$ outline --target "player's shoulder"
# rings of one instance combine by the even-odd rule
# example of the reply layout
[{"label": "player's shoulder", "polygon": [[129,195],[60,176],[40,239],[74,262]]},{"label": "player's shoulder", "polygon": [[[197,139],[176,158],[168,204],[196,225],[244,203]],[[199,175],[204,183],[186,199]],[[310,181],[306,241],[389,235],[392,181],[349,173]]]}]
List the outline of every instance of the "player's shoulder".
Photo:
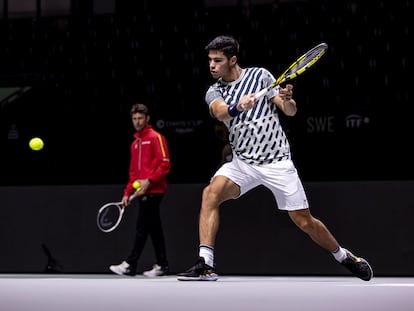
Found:
[{"label": "player's shoulder", "polygon": [[252,76],[252,75],[256,77],[270,73],[265,67],[255,66],[250,66],[252,67],[248,67],[244,68],[245,74],[245,76]]},{"label": "player's shoulder", "polygon": [[219,89],[224,87],[226,85],[221,81],[223,80],[219,79],[217,80],[209,86],[206,92],[207,93],[218,90]]},{"label": "player's shoulder", "polygon": [[246,70],[259,70],[264,69],[264,67],[258,66],[250,66],[243,68]]}]

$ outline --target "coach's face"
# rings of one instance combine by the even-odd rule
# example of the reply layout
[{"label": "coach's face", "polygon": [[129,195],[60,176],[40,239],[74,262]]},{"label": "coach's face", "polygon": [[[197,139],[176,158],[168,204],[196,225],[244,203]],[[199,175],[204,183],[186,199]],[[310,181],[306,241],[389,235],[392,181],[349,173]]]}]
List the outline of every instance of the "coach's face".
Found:
[{"label": "coach's face", "polygon": [[216,50],[210,50],[208,54],[210,72],[213,78],[216,79],[222,78],[225,81],[229,81],[232,79],[225,79],[231,76],[232,70],[235,67],[237,58],[234,56],[229,59],[222,51]]},{"label": "coach's face", "polygon": [[132,122],[134,127],[137,132],[142,131],[148,124],[150,117],[146,115],[143,113],[136,113],[132,114]]}]

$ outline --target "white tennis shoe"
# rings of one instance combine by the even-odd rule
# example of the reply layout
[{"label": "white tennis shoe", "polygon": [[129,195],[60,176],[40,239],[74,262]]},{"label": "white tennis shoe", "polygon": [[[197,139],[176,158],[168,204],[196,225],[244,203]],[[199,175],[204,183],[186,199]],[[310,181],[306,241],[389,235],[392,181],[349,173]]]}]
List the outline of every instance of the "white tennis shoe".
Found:
[{"label": "white tennis shoe", "polygon": [[135,274],[132,270],[131,272],[130,265],[125,261],[124,260],[121,264],[117,265],[111,265],[109,268],[111,271],[119,275],[123,275],[134,276]]},{"label": "white tennis shoe", "polygon": [[168,267],[162,267],[157,264],[154,264],[152,269],[147,271],[144,271],[143,274],[144,276],[149,277],[156,277],[163,276],[167,275],[169,271],[168,272]]}]

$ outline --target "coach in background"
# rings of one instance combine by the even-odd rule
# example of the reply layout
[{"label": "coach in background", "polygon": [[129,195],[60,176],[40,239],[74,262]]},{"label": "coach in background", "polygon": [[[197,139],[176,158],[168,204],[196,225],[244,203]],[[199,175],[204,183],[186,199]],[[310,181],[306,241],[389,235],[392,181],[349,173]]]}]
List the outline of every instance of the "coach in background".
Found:
[{"label": "coach in background", "polygon": [[[166,138],[158,132],[149,124],[150,120],[150,116],[149,111],[146,105],[137,103],[133,105],[130,111],[133,125],[136,131],[134,135],[135,140],[131,144],[130,151],[131,153],[129,171],[129,180],[124,190],[122,201],[126,207],[129,203],[129,197],[137,190],[139,194],[137,198],[139,205],[139,209],[136,224],[135,239],[128,257],[120,265],[111,265],[110,270],[119,275],[136,276],[137,263],[144,248],[148,236],[150,236],[154,247],[156,261],[151,270],[143,272],[143,276],[152,277],[164,276],[169,273],[164,234],[160,214],[160,204],[165,194],[167,187],[166,177],[171,168],[170,159]],[[136,181],[140,184],[136,190],[133,185]]]}]

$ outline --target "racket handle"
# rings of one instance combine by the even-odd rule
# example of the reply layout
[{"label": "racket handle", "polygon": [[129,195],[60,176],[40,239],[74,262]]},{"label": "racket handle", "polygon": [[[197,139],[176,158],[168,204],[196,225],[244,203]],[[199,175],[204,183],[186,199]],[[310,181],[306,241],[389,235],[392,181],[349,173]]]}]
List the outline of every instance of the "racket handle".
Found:
[{"label": "racket handle", "polygon": [[[257,99],[258,99],[264,95],[272,89],[272,87],[268,87],[266,88],[261,90],[253,96]],[[276,90],[276,95],[279,94],[279,85],[277,85],[274,87]]]},{"label": "racket handle", "polygon": [[130,196],[128,200],[129,202],[130,203],[138,194],[137,190],[136,192],[135,192]]},{"label": "racket handle", "polygon": [[[256,100],[260,98],[266,94],[270,89],[269,87],[267,88],[265,88],[256,93],[254,97]],[[246,110],[247,109],[245,105],[243,104],[241,105],[244,110]],[[278,89],[278,86],[277,87]]]},{"label": "racket handle", "polygon": [[[258,99],[265,95],[270,89],[271,88],[265,88],[263,89],[257,93],[255,94],[255,98]],[[275,86],[276,92],[276,96],[279,92],[279,85]]]},{"label": "racket handle", "polygon": [[255,98],[258,99],[260,98],[268,92],[268,89],[266,88],[264,89],[263,89],[257,93],[255,94]]},{"label": "racket handle", "polygon": [[129,196],[128,200],[128,204],[132,202],[131,201],[135,198],[140,195],[140,191],[141,189],[139,186],[134,193],[130,196]]}]

